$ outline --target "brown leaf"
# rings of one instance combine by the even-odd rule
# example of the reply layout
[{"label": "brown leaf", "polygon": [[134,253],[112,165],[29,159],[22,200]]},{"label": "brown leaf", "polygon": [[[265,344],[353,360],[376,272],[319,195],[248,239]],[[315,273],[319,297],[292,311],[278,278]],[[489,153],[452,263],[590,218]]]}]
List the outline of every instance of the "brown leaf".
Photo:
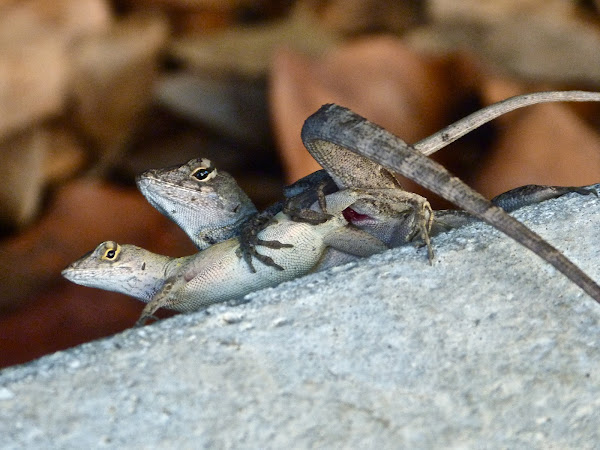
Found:
[{"label": "brown leaf", "polygon": [[444,60],[435,60],[421,56],[404,46],[400,40],[392,37],[372,37],[345,44],[320,59],[310,59],[290,50],[281,51],[275,58],[271,74],[270,100],[272,105],[272,118],[288,181],[293,181],[311,172],[318,167],[303,147],[300,138],[300,131],[303,121],[323,104],[333,102],[348,107],[411,143],[425,137],[438,129],[444,124],[447,105],[455,99],[453,82],[449,79]]}]

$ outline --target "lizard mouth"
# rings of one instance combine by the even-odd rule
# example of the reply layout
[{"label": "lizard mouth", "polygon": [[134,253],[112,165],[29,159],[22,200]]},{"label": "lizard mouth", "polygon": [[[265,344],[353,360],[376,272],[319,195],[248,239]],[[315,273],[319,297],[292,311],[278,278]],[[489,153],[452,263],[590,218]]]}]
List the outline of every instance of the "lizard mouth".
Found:
[{"label": "lizard mouth", "polygon": [[346,221],[353,224],[357,224],[368,221],[373,219],[368,215],[359,213],[352,209],[353,208],[347,207],[342,213]]}]

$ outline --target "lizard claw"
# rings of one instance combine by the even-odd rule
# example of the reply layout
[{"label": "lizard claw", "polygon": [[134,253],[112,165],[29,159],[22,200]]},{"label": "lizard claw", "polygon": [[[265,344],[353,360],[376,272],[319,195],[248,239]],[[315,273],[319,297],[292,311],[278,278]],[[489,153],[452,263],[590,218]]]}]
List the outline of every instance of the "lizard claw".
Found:
[{"label": "lizard claw", "polygon": [[252,255],[264,264],[273,267],[278,270],[283,271],[284,269],[283,267],[276,263],[275,262],[271,257],[256,252]]},{"label": "lizard claw", "polygon": [[[327,212],[326,197],[325,193],[329,187],[327,180],[322,180],[316,187],[314,191],[309,190],[294,197],[288,198],[284,204],[283,208],[283,212],[289,216],[291,220],[298,222],[307,223],[313,225],[321,224],[334,217]],[[316,211],[311,209],[307,206],[312,204],[315,196],[322,211]]]},{"label": "lizard claw", "polygon": [[149,320],[156,321],[160,320],[159,319],[158,317],[152,314],[146,314],[142,313],[142,314],[135,324],[134,327],[141,327],[147,324]]},{"label": "lizard claw", "polygon": [[280,242],[281,241],[271,240],[267,240],[257,239],[255,244],[259,245],[274,249],[288,248],[292,248],[293,246],[292,244],[288,244]]},{"label": "lizard claw", "polygon": [[598,192],[597,190],[593,188],[583,187],[575,187],[574,186],[573,191],[581,195],[593,195],[597,197],[599,196]]},{"label": "lizard claw", "polygon": [[252,261],[253,257],[264,264],[275,268],[278,270],[285,270],[275,262],[271,257],[261,254],[256,250],[256,246],[262,246],[274,249],[289,248],[293,247],[293,245],[274,240],[263,240],[258,237],[258,233],[266,228],[275,221],[272,214],[265,212],[256,215],[246,222],[241,229],[239,238],[240,246],[236,251],[236,255],[244,260],[252,273],[257,273]]},{"label": "lizard claw", "polygon": [[[252,273],[256,273],[256,270],[253,264],[252,260],[253,256],[255,258],[264,264],[275,268],[275,269],[283,271],[285,269],[278,264],[269,256],[258,253],[254,247],[252,246],[244,250],[243,250],[241,246],[236,251],[236,255],[240,258],[244,259]],[[268,245],[269,247],[278,249],[281,248],[290,248],[294,245],[281,243],[278,241],[260,241],[259,239],[259,244],[263,246],[262,242],[275,243],[272,247]]]},{"label": "lizard claw", "polygon": [[298,222],[307,223],[312,225],[316,225],[324,223],[328,220],[332,218],[333,216],[327,213],[312,210],[308,209],[284,209],[284,212],[289,216],[291,220]]},{"label": "lizard claw", "polygon": [[240,247],[236,250],[236,254],[239,258],[243,258],[247,265],[251,273],[256,273],[256,270],[252,262],[252,252],[256,253],[256,252],[253,247],[251,248],[243,249],[242,245],[240,243]]},{"label": "lizard claw", "polygon": [[413,206],[412,217],[413,222],[412,225],[412,229],[406,238],[407,243],[419,236],[423,244],[427,247],[429,264],[432,265],[434,257],[434,253],[430,238],[430,234],[434,221],[434,214],[429,202],[424,199],[416,202],[417,203]]}]

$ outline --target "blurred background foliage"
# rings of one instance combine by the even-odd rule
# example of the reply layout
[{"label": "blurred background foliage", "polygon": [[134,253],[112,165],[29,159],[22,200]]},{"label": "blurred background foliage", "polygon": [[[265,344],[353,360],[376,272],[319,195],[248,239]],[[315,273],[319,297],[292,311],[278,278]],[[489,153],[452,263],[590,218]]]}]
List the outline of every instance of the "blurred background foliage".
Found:
[{"label": "blurred background foliage", "polygon": [[[61,268],[107,239],[139,245],[155,252],[177,256],[195,252],[183,233],[148,205],[134,187],[134,175],[148,168],[172,165],[200,156],[210,158],[218,168],[231,172],[260,208],[280,198],[283,185],[319,168],[299,141],[302,121],[324,103],[334,102],[347,106],[412,143],[479,108],[513,95],[542,90],[573,89],[600,90],[600,2],[591,0],[279,0],[0,0],[0,219],[0,367],[29,360],[40,355],[131,327],[143,305],[122,295],[75,286],[60,278]],[[582,185],[600,181],[600,104],[546,104],[511,113],[483,127],[434,156],[487,197],[522,184]],[[406,188],[423,193],[418,186],[406,181]],[[435,207],[448,207],[445,202],[432,198]]]}]

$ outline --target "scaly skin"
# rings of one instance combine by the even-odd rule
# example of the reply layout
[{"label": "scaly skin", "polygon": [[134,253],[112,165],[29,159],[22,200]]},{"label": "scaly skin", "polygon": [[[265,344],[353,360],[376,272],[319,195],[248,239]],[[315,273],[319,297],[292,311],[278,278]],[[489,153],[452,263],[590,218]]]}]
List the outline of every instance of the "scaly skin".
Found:
[{"label": "scaly skin", "polygon": [[[365,256],[384,251],[387,246],[367,233],[348,227],[348,223],[341,212],[360,199],[370,196],[360,191],[350,190],[342,190],[327,197],[328,212],[332,217],[323,223],[315,225],[291,221],[283,211],[277,214],[271,224],[259,234],[259,239],[283,242],[292,246],[276,249],[265,248],[266,256],[271,257],[282,270],[272,265],[260,264],[254,272],[239,256],[239,239],[233,239],[216,244],[192,257],[175,275],[166,280],[162,288],[145,308],[138,323],[143,323],[159,308],[164,307],[181,311],[193,311],[207,306],[213,303],[239,297],[254,290],[275,285],[308,273],[315,268],[323,256],[327,248],[333,245],[355,255]],[[312,208],[319,208],[315,203]]]},{"label": "scaly skin", "polygon": [[72,263],[61,272],[63,276],[74,283],[90,287],[126,294],[147,303],[163,286],[166,278],[174,276],[187,261],[191,257],[175,258],[155,254],[144,249],[133,245],[120,245],[113,241],[106,241],[97,246],[96,249]]},{"label": "scaly skin", "polygon": [[[191,185],[182,180],[182,174],[189,178],[198,165],[211,166],[209,161],[195,160],[192,165],[179,174],[174,184],[168,177],[164,178],[168,189],[161,194],[166,203],[158,204],[161,200],[149,200],[169,217],[172,194],[175,190],[176,203],[190,206],[183,209],[177,221],[190,236],[202,236],[203,230],[209,230],[208,238],[199,239],[197,244],[202,247],[222,239],[229,233],[235,234],[241,222],[254,212],[254,207],[235,183],[232,188],[224,184],[217,185],[227,193],[240,194],[237,199],[221,195],[221,191],[196,189],[203,184],[196,182]],[[103,243],[92,253],[65,270],[64,275],[81,284],[122,292],[147,301],[164,286],[166,280],[180,274],[182,265],[187,265],[193,257],[176,259],[155,255],[133,246],[120,246],[121,263],[129,256],[128,266],[111,265],[111,271],[101,258],[105,253],[116,249],[117,243]],[[577,101],[600,100],[600,95],[595,93],[563,92],[533,94],[514,98],[479,111],[417,144],[418,149],[429,154],[486,122],[508,111],[524,106],[545,101],[567,100]],[[577,189],[567,188],[537,187],[535,192],[519,192],[504,199],[504,203],[514,209],[547,198],[552,198]],[[329,235],[330,243],[338,246],[352,253],[352,246],[364,239],[367,243],[371,237],[360,237],[341,229],[341,233],[333,232]],[[187,197],[198,192],[213,197],[207,225],[198,213],[196,202],[189,202]],[[375,165],[376,170],[368,175],[375,178],[375,189],[390,189],[402,192],[384,168]],[[313,174],[288,189],[288,193],[305,192],[318,180],[328,179],[321,173]],[[376,226],[390,227],[385,214],[376,219],[352,211],[345,216],[357,222],[369,221]],[[444,226],[446,221],[452,225],[460,225],[470,219],[463,214],[451,212],[441,212],[438,225]],[[381,195],[363,199],[363,203],[376,205],[387,203]],[[332,174],[343,172],[348,165],[343,163],[329,168]],[[221,206],[221,198],[228,198],[227,205],[235,205],[231,208]],[[360,147],[346,149],[339,147],[346,152],[362,151]],[[357,161],[360,165],[369,163],[361,156]],[[367,172],[359,174],[358,186],[364,186],[360,178]],[[367,191],[373,188],[373,182],[369,181]],[[163,183],[160,175],[153,182]],[[407,145],[395,137],[402,147]],[[322,145],[328,146],[332,142],[325,141]],[[399,170],[391,163],[390,169]],[[213,171],[209,170],[206,176],[210,177]],[[277,251],[271,254],[277,260]],[[92,265],[88,267],[82,261],[86,261]],[[200,200],[200,210],[205,203]],[[401,203],[396,209],[402,209]],[[585,190],[580,193],[591,193]],[[224,211],[229,214],[220,215]]]},{"label": "scaly skin", "polygon": [[[142,323],[159,307],[164,306],[181,312],[192,311],[217,302],[238,298],[254,290],[275,285],[312,271],[327,255],[325,248],[333,243],[343,248],[341,241],[346,240],[347,250],[361,257],[384,250],[385,246],[359,231],[348,231],[342,214],[321,225],[312,225],[290,221],[282,212],[276,216],[277,223],[260,232],[260,238],[274,238],[293,243],[294,249],[266,250],[266,254],[283,266],[285,270],[281,271],[267,265],[259,265],[255,274],[235,255],[240,243],[237,238],[224,241],[194,255],[181,258],[173,258],[152,253],[134,245],[120,245],[112,241],[103,242],[94,250],[68,266],[62,273],[69,281],[82,285],[126,294],[147,303],[161,293],[167,282],[172,283],[167,293],[176,293],[175,297],[168,304],[160,301],[149,307],[140,319]],[[539,195],[561,194],[570,192],[570,188],[548,189],[528,186],[524,188],[538,200]],[[458,217],[460,225],[470,218]],[[591,190],[577,190],[583,194],[593,193]],[[342,197],[337,202],[348,201]],[[337,209],[344,207],[342,202]]]},{"label": "scaly skin", "polygon": [[139,189],[153,206],[180,226],[200,250],[204,249],[214,244],[238,235],[241,225],[257,212],[255,206],[230,175],[225,172],[217,170],[208,159],[198,158],[189,161],[185,164],[162,169],[148,170],[137,177],[136,181]]}]

